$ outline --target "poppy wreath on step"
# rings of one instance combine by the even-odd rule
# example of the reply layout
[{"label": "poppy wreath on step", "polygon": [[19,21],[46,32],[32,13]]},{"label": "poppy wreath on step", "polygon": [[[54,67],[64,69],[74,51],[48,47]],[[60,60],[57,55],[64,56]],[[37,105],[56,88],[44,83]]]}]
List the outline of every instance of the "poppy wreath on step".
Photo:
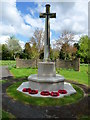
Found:
[{"label": "poppy wreath on step", "polygon": [[50,95],[50,92],[48,91],[42,91],[40,94],[44,96],[46,96]]},{"label": "poppy wreath on step", "polygon": [[37,94],[38,92],[38,90],[33,90],[29,91],[29,94]]},{"label": "poppy wreath on step", "polygon": [[50,95],[55,97],[59,96],[59,92],[51,92],[51,94]]},{"label": "poppy wreath on step", "polygon": [[24,92],[28,92],[32,90],[29,88],[23,88],[22,92],[23,91]]},{"label": "poppy wreath on step", "polygon": [[67,94],[67,91],[65,90],[58,90],[59,93],[63,94]]}]

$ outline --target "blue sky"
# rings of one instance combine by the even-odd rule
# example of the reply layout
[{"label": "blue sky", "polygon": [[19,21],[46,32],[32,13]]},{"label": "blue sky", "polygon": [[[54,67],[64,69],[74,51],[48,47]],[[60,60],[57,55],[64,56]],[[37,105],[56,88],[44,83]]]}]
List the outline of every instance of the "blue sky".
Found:
[{"label": "blue sky", "polygon": [[[0,19],[0,28],[3,28],[1,29],[0,30],[0,43],[5,43],[5,42],[11,35],[15,35],[17,39],[19,39],[21,46],[24,46],[25,42],[28,42],[33,35],[34,32],[36,28],[43,29],[44,31],[45,27],[45,19],[41,18],[39,18],[39,13],[41,12],[45,12],[45,4],[48,4],[44,2],[16,2],[16,0],[3,0],[2,5],[2,9],[1,14],[0,14],[3,20],[1,21]],[[51,44],[55,43],[56,40],[60,37],[61,33],[65,30],[73,32],[75,36],[74,38],[77,42],[82,34],[83,35],[84,35],[88,33],[88,1],[83,2],[83,0],[80,1],[82,2],[51,2],[50,5],[51,5],[50,9],[51,13],[56,13],[56,18],[50,19],[50,38]]]},{"label": "blue sky", "polygon": [[[30,14],[32,17],[33,18],[37,19],[35,18],[43,19],[41,20],[45,23],[45,19],[41,18],[39,18],[39,16],[40,12],[36,11],[33,16],[30,10],[31,8],[32,11],[36,8],[38,7],[37,3],[33,2],[17,2],[16,5],[17,9],[23,14],[25,15]],[[57,39],[60,35],[60,33],[58,32],[53,31],[55,30],[51,30],[52,34],[51,39],[54,38],[52,39]],[[29,41],[31,39],[29,38],[18,34],[15,36],[19,39],[23,40],[25,42]],[[44,24],[43,24],[42,28],[44,25],[44,30],[45,28],[45,24]],[[26,21],[25,24],[27,24]],[[38,24],[40,24],[39,22]],[[41,12],[42,12],[42,11],[41,10]]]}]

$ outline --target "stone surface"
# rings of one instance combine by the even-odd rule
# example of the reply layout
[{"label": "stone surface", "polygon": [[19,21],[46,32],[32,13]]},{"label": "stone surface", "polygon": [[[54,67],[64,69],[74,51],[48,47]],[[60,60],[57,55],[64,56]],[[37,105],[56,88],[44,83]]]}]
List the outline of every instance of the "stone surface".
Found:
[{"label": "stone surface", "polygon": [[[23,92],[24,93],[31,96],[36,97],[45,97],[58,98],[62,98],[62,97],[70,95],[76,93],[76,90],[72,87],[73,86],[69,83],[64,82],[64,88],[67,92],[67,94],[60,94],[60,96],[56,97],[48,96],[44,96],[40,95],[40,92],[37,93],[39,94],[32,95],[27,92]],[[21,92],[22,92],[23,87],[24,88],[30,87],[29,84],[29,82],[24,82],[16,89]],[[51,91],[50,90],[50,92],[51,92]]]},{"label": "stone surface", "polygon": [[[80,67],[80,58],[76,58],[78,59],[70,60],[60,60],[60,59],[55,61],[56,67],[56,68],[60,68],[73,69],[77,71],[79,71]],[[16,67],[19,68],[24,68],[33,67],[31,68],[35,67],[33,68],[38,67],[38,62],[42,62],[42,60],[40,59],[34,60],[36,59],[30,60],[32,59],[25,59],[27,60],[23,59],[16,59]]]},{"label": "stone surface", "polygon": [[50,13],[50,5],[48,4],[46,4],[46,13],[40,13],[40,18],[45,18],[45,35],[44,48],[44,61],[48,61],[50,58],[50,18],[56,18],[56,13]]},{"label": "stone surface", "polygon": [[0,66],[0,80],[2,80],[2,78],[10,77],[14,77],[13,76],[10,72],[8,68],[8,66]]},{"label": "stone surface", "polygon": [[38,77],[45,77],[43,76],[50,77],[55,77],[56,76],[55,63],[53,62],[39,62],[38,65]]},{"label": "stone surface", "polygon": [[40,91],[46,90],[51,91],[57,91],[59,89],[63,89],[64,87],[64,82],[53,83],[47,82],[39,82],[29,81],[29,87],[32,89],[38,89]]},{"label": "stone surface", "polygon": [[48,83],[56,83],[63,82],[65,78],[63,76],[56,74],[56,76],[55,77],[41,76],[41,77],[36,74],[33,74],[29,76],[28,79],[30,81],[38,82],[45,83],[45,82]]}]

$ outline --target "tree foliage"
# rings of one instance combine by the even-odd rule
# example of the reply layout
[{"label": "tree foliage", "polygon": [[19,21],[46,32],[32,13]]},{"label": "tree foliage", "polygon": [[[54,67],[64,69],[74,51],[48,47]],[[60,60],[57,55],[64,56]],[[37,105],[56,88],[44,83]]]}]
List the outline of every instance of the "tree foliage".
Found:
[{"label": "tree foliage", "polygon": [[13,52],[9,50],[7,44],[3,44],[2,47],[2,60],[13,60],[14,59]]},{"label": "tree foliage", "polygon": [[[42,56],[43,54],[44,45],[45,33],[42,31],[44,30],[36,29],[31,39],[30,38],[30,42],[29,42],[32,47],[31,46],[32,52],[32,57],[30,58],[37,58],[42,57],[40,58],[44,57]],[[42,55],[40,55],[41,53]]]},{"label": "tree foliage", "polygon": [[40,30],[41,29],[36,29],[33,36],[30,40],[30,44],[34,45],[34,47],[35,45],[38,50],[39,53],[41,49],[42,51],[44,44],[45,34],[42,29]]},{"label": "tree foliage", "polygon": [[22,49],[19,43],[19,40],[16,39],[15,36],[11,36],[6,42],[7,46],[10,51],[13,51],[13,53],[17,52],[21,52]]},{"label": "tree foliage", "polygon": [[76,56],[77,48],[73,46],[69,45],[71,44],[66,43],[65,42],[62,46],[60,53],[60,59],[66,59],[64,60],[68,59],[72,59],[71,60],[76,58]]},{"label": "tree foliage", "polygon": [[88,38],[88,36],[86,34],[84,37],[83,35],[80,39],[79,44],[78,56],[81,58],[81,62],[83,62],[88,63],[89,59],[89,58],[88,54],[89,55],[88,51],[89,53],[88,41],[89,43]]},{"label": "tree foliage", "polygon": [[57,49],[61,50],[62,45],[66,43],[67,44],[74,42],[74,38],[73,40],[74,36],[74,34],[72,32],[64,30],[58,40],[56,40],[55,47],[56,45]]}]

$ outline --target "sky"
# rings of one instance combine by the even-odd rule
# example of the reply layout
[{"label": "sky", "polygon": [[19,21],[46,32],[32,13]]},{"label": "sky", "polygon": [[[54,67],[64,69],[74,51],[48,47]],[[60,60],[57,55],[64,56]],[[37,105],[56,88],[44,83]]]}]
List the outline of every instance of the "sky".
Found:
[{"label": "sky", "polygon": [[52,45],[59,38],[63,31],[64,30],[71,31],[75,35],[74,39],[77,41],[79,40],[80,36],[88,34],[88,0],[80,0],[76,0],[72,2],[28,2],[23,2],[19,0],[19,2],[18,2],[15,0],[2,0],[0,3],[0,42],[1,44],[5,43],[5,41],[13,35],[19,40],[21,46],[24,47],[24,44],[29,41],[32,36],[36,28],[43,29],[44,31],[45,27],[45,19],[43,18],[39,18],[39,14],[45,12],[45,5],[48,3],[51,5],[50,10],[51,13],[56,13],[56,18],[51,18],[50,21],[50,41]]}]

